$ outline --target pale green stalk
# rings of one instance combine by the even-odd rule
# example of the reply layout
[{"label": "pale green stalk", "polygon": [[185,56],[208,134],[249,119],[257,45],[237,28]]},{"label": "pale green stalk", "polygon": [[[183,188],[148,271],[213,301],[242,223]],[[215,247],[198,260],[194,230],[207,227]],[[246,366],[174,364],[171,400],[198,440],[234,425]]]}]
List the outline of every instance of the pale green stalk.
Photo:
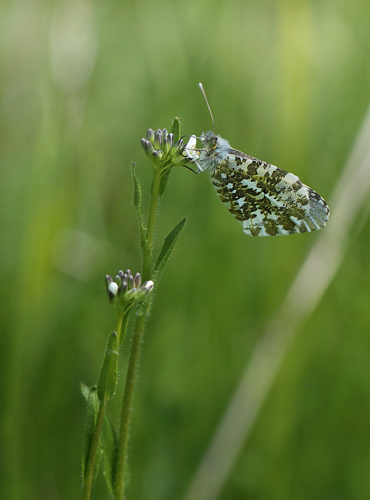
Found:
[{"label": "pale green stalk", "polygon": [[91,446],[89,451],[89,455],[87,464],[82,497],[83,500],[90,500],[92,483],[93,481],[94,468],[101,432],[102,427],[106,408],[107,401],[100,401],[99,404],[99,408],[96,422],[92,441]]},{"label": "pale green stalk", "polygon": [[[88,458],[84,480],[82,495],[82,500],[90,500],[92,484],[93,482],[94,468],[98,451],[98,447],[108,399],[105,399],[99,402],[99,407],[92,440]],[[117,335],[119,340],[118,345],[122,342],[121,335],[124,337],[126,332],[127,327],[128,311],[121,311],[117,314],[116,327]]]},{"label": "pale green stalk", "polygon": [[[125,474],[127,451],[133,395],[137,370],[145,324],[150,312],[151,298],[143,303],[143,310],[139,311],[136,322],[131,349],[127,374],[126,383],[122,407],[118,444],[116,468],[114,486],[114,496],[115,500],[121,500],[124,498]],[[146,246],[143,250],[143,268],[142,275],[144,281],[150,280],[152,271],[152,258],[154,237],[156,218],[160,194],[161,173],[155,169],[153,180],[151,200],[148,218]]]},{"label": "pale green stalk", "polygon": [[152,192],[150,208],[148,217],[147,234],[147,249],[143,249],[143,263],[142,278],[144,282],[151,279],[152,258],[153,252],[153,246],[155,229],[156,217],[160,194],[160,190],[161,174],[157,169],[154,172],[152,188]]}]

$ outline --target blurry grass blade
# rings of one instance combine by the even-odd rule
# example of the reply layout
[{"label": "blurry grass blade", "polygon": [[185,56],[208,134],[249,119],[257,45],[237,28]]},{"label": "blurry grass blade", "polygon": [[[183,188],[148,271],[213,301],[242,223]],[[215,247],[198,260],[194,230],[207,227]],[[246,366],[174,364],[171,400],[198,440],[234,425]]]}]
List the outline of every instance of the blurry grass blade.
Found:
[{"label": "blurry grass blade", "polygon": [[176,142],[180,139],[181,131],[181,123],[178,117],[174,117],[171,129],[171,133],[174,134],[174,142]]},{"label": "blurry grass blade", "polygon": [[107,485],[109,492],[113,497],[113,480],[115,471],[117,450],[117,437],[115,429],[112,422],[106,415],[104,421],[102,431],[102,458],[104,470],[104,475]]},{"label": "blurry grass blade", "polygon": [[327,229],[320,235],[301,267],[275,316],[271,318],[248,360],[240,379],[217,427],[213,437],[185,496],[185,500],[214,500],[221,497],[223,489],[233,471],[236,462],[250,435],[280,371],[288,351],[291,347],[297,333],[312,314],[340,269],[346,252],[353,241],[352,227],[363,210],[363,204],[368,202],[370,190],[370,105],[354,147],[341,176],[338,180],[333,194],[332,217]]},{"label": "blurry grass blade", "polygon": [[170,170],[168,170],[163,176],[161,179],[160,183],[160,187],[159,196],[161,197],[163,194],[165,190],[167,183],[170,172]]},{"label": "blurry grass blade", "polygon": [[[84,440],[83,445],[82,468],[82,473],[83,483],[85,480],[85,474],[92,442],[99,407],[99,403],[96,386],[93,386],[90,390],[85,384],[81,384],[81,390],[83,395],[87,401],[87,409]],[[99,443],[97,456],[95,461],[93,479],[95,480],[99,471],[101,454],[100,449],[100,445]]]},{"label": "blurry grass blade", "polygon": [[171,254],[177,240],[181,231],[182,230],[187,219],[183,218],[177,225],[168,235],[165,239],[160,253],[155,266],[154,271],[157,275],[161,272],[168,259]]}]

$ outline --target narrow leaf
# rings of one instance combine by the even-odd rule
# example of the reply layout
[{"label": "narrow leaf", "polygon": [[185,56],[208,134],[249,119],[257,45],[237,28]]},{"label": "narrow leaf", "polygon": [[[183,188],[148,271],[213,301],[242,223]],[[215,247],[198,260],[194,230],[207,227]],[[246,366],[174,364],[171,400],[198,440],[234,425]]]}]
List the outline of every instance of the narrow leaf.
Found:
[{"label": "narrow leaf", "polygon": [[136,176],[135,167],[135,163],[133,163],[132,166],[132,172],[134,184],[134,205],[135,207],[138,211],[140,214],[141,210],[142,192]]},{"label": "narrow leaf", "polygon": [[91,388],[87,386],[87,385],[82,382],[81,381],[80,388],[81,388],[81,392],[87,403],[89,395],[91,390]]},{"label": "narrow leaf", "polygon": [[168,235],[165,239],[160,253],[155,266],[154,271],[158,275],[162,271],[168,259],[171,254],[177,240],[181,231],[182,230],[187,219],[183,218],[177,225]]},{"label": "narrow leaf", "polygon": [[165,190],[167,183],[169,175],[171,170],[168,170],[162,177],[160,183],[160,187],[159,194],[161,198]]},{"label": "narrow leaf", "polygon": [[147,234],[143,221],[141,202],[142,198],[142,194],[141,188],[136,176],[135,168],[135,164],[133,162],[132,169],[133,178],[134,186],[134,205],[137,211],[139,219],[140,232],[141,246],[144,253],[147,249]]},{"label": "narrow leaf", "polygon": [[114,330],[110,336],[104,361],[99,380],[97,393],[100,401],[105,402],[109,400],[114,394],[116,390],[117,381],[118,377],[118,358],[119,356],[118,349],[119,351],[117,334]]},{"label": "narrow leaf", "polygon": [[181,131],[181,123],[178,117],[175,117],[173,120],[171,129],[171,133],[175,134],[174,135],[174,142],[176,142],[180,139]]},{"label": "narrow leaf", "polygon": [[113,483],[115,471],[116,464],[117,446],[117,437],[115,429],[110,419],[106,415],[103,422],[102,435],[102,458],[104,470],[104,475],[107,485],[109,492],[113,497]]},{"label": "narrow leaf", "polygon": [[[85,481],[85,474],[91,446],[98,412],[99,406],[99,402],[97,392],[97,387],[88,388],[85,384],[81,384],[81,391],[87,402],[87,409],[84,440],[83,445],[82,468],[82,477]],[[98,451],[94,466],[94,480],[98,474],[100,463],[101,453]],[[100,444],[99,449],[100,451]]]}]

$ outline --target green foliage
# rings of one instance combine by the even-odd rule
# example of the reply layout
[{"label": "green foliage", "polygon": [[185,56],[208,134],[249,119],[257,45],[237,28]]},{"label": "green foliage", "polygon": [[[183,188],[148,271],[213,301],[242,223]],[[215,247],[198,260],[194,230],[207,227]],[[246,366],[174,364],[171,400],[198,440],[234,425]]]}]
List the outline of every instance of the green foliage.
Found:
[{"label": "green foliage", "polygon": [[[96,422],[99,406],[99,400],[97,392],[97,387],[95,386],[89,389],[85,384],[81,383],[81,391],[86,401],[86,416],[85,431],[83,443],[82,470],[82,477],[84,482],[87,463],[91,447],[92,439]],[[101,456],[101,445],[99,442],[97,456],[95,461],[94,468],[93,480],[95,480],[99,472]]]},{"label": "green foliage", "polygon": [[132,169],[134,185],[134,205],[140,216],[141,216],[141,212],[142,194],[141,188],[137,180],[135,170],[135,165],[133,162]]},{"label": "green foliage", "polygon": [[162,176],[160,186],[160,196],[163,196],[165,189],[167,185],[168,179],[171,172],[171,170],[169,170]]},{"label": "green foliage", "polygon": [[139,220],[140,234],[141,248],[144,249],[147,247],[147,232],[143,222],[142,205],[142,193],[141,188],[136,176],[135,167],[135,163],[132,166],[132,172],[134,187],[134,206],[136,209]]},{"label": "green foliage", "polygon": [[[210,118],[197,84],[202,80],[215,117],[216,130],[235,147],[295,173],[329,202],[365,113],[369,101],[370,3],[366,0],[230,2],[158,3],[142,2],[0,2],[2,27],[0,75],[4,90],[0,107],[1,291],[1,348],[2,390],[0,491],[4,499],[45,498],[80,499],[80,460],[85,411],[77,381],[97,382],[112,318],[101,278],[119,268],[139,269],[139,244],[129,163],[134,160],[140,169],[143,193],[150,191],[151,167],[139,144],[148,127],[165,127],[174,115],[182,116],[183,133],[199,135],[210,128]],[[128,499],[181,499],[263,328],[277,310],[302,262],[319,235],[302,235],[268,241],[248,239],[216,196],[205,175],[175,167],[159,208],[161,216],[157,231],[157,248],[184,214],[188,219],[187,228],[168,263],[147,328],[135,405],[130,450],[132,480]],[[370,230],[365,206],[349,238],[348,252],[337,276],[311,318],[295,340],[249,442],[244,445],[221,498],[262,500],[315,499],[367,500],[369,493],[368,412],[369,374]],[[93,498],[106,499],[106,487],[98,477]],[[112,400],[111,417],[117,423],[120,408]],[[125,340],[120,372],[127,367]]]},{"label": "green foliage", "polygon": [[[171,131],[174,135],[174,142],[176,142],[180,139],[181,135],[181,123],[179,119],[180,118],[175,117],[173,120],[172,124]],[[163,196],[168,180],[171,170],[169,170],[162,176],[161,180],[160,189],[160,196]]]},{"label": "green foliage", "polygon": [[181,135],[181,122],[179,118],[177,117],[176,116],[173,120],[171,129],[171,133],[175,134],[174,135],[174,142],[176,142],[180,139]]},{"label": "green foliage", "polygon": [[99,382],[97,390],[98,396],[100,401],[108,401],[115,393],[117,384],[118,374],[118,364],[119,350],[117,334],[116,332],[112,332],[109,339],[109,342],[102,370],[101,371]]},{"label": "green foliage", "polygon": [[117,445],[117,437],[115,429],[113,424],[107,415],[105,415],[102,431],[102,459],[104,471],[104,475],[109,493],[113,496],[113,482],[114,478],[116,461]]},{"label": "green foliage", "polygon": [[156,277],[160,275],[166,263],[172,252],[180,234],[185,224],[187,219],[183,218],[175,227],[166,237],[155,265],[154,270],[154,280],[156,280]]}]

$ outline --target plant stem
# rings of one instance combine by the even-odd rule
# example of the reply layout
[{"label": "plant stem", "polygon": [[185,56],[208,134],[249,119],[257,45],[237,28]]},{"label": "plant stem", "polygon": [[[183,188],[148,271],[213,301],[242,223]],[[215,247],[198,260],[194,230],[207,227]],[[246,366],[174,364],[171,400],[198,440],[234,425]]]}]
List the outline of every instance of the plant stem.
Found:
[{"label": "plant stem", "polygon": [[[117,315],[116,322],[116,326],[115,330],[117,334],[118,338],[118,344],[120,347],[121,343],[121,332],[123,319],[125,315],[121,313]],[[124,328],[123,335],[125,335],[126,328]],[[127,324],[127,317],[126,319],[126,326]]]},{"label": "plant stem", "polygon": [[[100,438],[105,414],[106,407],[108,400],[99,401],[99,408],[94,430],[93,438],[90,447],[83,488],[83,493],[82,500],[90,500],[92,483],[93,482],[94,468]],[[126,332],[127,327],[128,311],[125,314],[121,313],[117,315],[116,326],[116,331],[119,341],[118,345],[122,342]],[[123,332],[122,329],[122,324],[123,326]]]},{"label": "plant stem", "polygon": [[107,401],[99,401],[99,408],[96,422],[92,441],[91,446],[89,451],[89,455],[87,464],[85,478],[83,487],[83,491],[82,500],[89,500],[91,495],[91,489],[93,480],[94,468],[98,446],[100,438],[106,407]]},{"label": "plant stem", "polygon": [[147,281],[151,278],[152,258],[155,227],[155,225],[158,205],[159,199],[161,176],[158,170],[154,170],[151,201],[149,210],[148,221],[147,229],[146,248],[143,248],[143,268],[142,275],[143,281]]},{"label": "plant stem", "polygon": [[116,322],[116,331],[118,338],[118,346],[121,346],[124,340],[126,334],[130,309],[127,309],[123,314],[119,314],[117,317]]},{"label": "plant stem", "polygon": [[145,324],[150,306],[149,302],[146,313],[137,317],[133,338],[129,362],[125,389],[121,413],[120,430],[118,440],[118,444],[116,468],[114,487],[114,496],[115,500],[122,500],[124,492],[125,470],[127,451],[133,395],[138,364]]},{"label": "plant stem", "polygon": [[[124,493],[125,473],[128,442],[133,395],[138,364],[144,331],[145,324],[150,312],[151,299],[149,298],[143,309],[139,309],[136,322],[131,349],[121,413],[120,429],[118,440],[117,458],[114,485],[114,500],[122,500]],[[142,276],[144,281],[151,279],[153,248],[156,218],[160,194],[160,189],[161,175],[158,170],[154,170],[150,207],[149,210],[146,237],[146,244],[143,248],[143,267]]]}]

